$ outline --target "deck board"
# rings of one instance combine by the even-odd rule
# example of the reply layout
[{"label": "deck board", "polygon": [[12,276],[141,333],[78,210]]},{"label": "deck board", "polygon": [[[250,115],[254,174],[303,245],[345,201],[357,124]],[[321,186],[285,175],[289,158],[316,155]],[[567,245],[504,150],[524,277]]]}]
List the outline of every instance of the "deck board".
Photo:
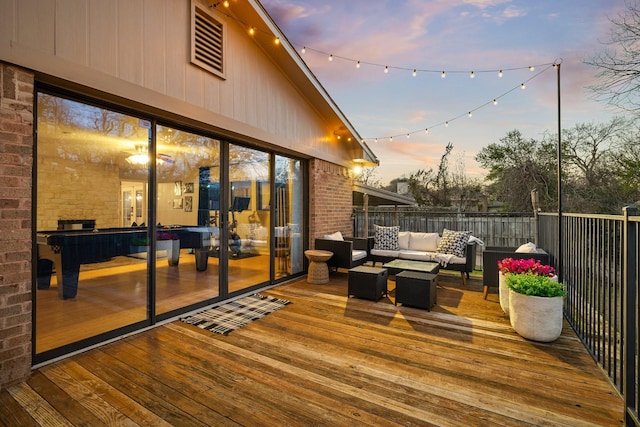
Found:
[{"label": "deck board", "polygon": [[469,279],[464,287],[458,275],[441,275],[438,286],[438,304],[430,311],[394,305],[393,280],[389,296],[378,302],[346,297],[346,271],[332,273],[329,285],[309,285],[303,278],[262,292],[291,300],[292,304],[224,337],[183,323],[178,320],[39,368],[27,382],[0,391],[3,417],[12,414],[7,426],[18,420],[35,425],[63,424],[152,425],[199,425],[240,426],[272,425],[479,426],[608,426],[623,425],[623,402],[566,322],[561,336],[555,343],[535,343],[521,338],[512,330],[494,292],[484,301],[481,282]]}]

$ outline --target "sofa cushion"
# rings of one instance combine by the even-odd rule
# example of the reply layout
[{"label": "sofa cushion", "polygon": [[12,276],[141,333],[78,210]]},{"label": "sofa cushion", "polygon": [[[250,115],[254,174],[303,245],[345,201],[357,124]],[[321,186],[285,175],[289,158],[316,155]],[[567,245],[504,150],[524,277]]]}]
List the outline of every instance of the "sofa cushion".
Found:
[{"label": "sofa cushion", "polygon": [[400,251],[396,250],[390,250],[372,249],[371,252],[372,255],[388,258],[398,258],[400,253]]},{"label": "sofa cushion", "polygon": [[344,240],[343,236],[340,231],[337,231],[337,232],[327,235],[326,234],[323,238],[327,240],[344,241]]},{"label": "sofa cushion", "polygon": [[437,252],[445,254],[451,254],[458,257],[464,257],[467,243],[471,234],[471,231],[455,231],[444,229],[440,240],[437,247]]},{"label": "sofa cushion", "polygon": [[436,252],[438,246],[439,238],[438,233],[433,233],[411,232],[410,235],[410,239],[408,247],[409,250],[417,251]]},{"label": "sofa cushion", "polygon": [[357,261],[366,258],[367,256],[368,255],[366,250],[352,250],[352,261]]},{"label": "sofa cushion", "polygon": [[411,232],[407,231],[403,231],[398,233],[398,236],[399,250],[404,250],[409,249]]},{"label": "sofa cushion", "polygon": [[375,234],[375,238],[374,249],[388,250],[397,251],[399,248],[398,240],[399,226],[391,226],[389,227],[374,225]]}]

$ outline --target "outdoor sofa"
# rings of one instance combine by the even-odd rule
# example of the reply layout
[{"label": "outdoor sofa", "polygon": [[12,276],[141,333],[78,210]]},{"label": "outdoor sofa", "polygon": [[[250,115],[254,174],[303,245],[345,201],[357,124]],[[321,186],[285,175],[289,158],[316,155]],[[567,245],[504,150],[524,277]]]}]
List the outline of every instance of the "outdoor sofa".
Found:
[{"label": "outdoor sofa", "polygon": [[459,271],[464,285],[475,265],[477,243],[482,243],[468,231],[455,231],[444,229],[441,237],[438,233],[431,233],[404,231],[400,231],[398,226],[386,227],[375,225],[374,247],[371,249],[369,257],[375,267],[376,262],[385,263],[395,259],[401,259],[423,261],[438,262],[441,269]]}]

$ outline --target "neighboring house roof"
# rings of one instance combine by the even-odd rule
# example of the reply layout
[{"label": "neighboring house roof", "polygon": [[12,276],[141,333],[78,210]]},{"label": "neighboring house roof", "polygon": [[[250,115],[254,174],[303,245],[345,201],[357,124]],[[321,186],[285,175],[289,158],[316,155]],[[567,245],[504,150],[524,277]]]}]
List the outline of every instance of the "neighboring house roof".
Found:
[{"label": "neighboring house roof", "polygon": [[364,202],[364,194],[368,195],[368,206],[383,206],[406,205],[415,205],[415,201],[412,196],[402,195],[394,192],[378,188],[368,186],[362,183],[354,182],[352,187],[353,195],[353,206],[363,206]]},{"label": "neighboring house roof", "polygon": [[[379,160],[344,114],[301,57],[282,31],[266,11],[258,0],[249,0],[245,1],[232,3],[233,7],[220,11],[243,23],[262,21],[266,28],[256,28],[257,32],[265,33],[270,32],[274,38],[270,40],[264,37],[254,37],[255,41],[278,65],[291,80],[304,94],[323,117],[330,121],[335,121],[335,131],[342,134],[341,143],[351,144],[352,159],[357,159],[366,166],[379,165]],[[281,49],[273,50],[273,43],[276,36],[280,39]],[[351,143],[347,138],[351,136]]]}]

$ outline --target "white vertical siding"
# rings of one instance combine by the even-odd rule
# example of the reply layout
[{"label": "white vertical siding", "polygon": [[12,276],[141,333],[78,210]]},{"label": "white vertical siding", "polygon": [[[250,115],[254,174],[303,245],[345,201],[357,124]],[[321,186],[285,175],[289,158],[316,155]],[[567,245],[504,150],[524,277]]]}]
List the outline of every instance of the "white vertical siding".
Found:
[{"label": "white vertical siding", "polygon": [[[215,16],[226,24],[225,66],[226,79],[219,78],[190,63],[190,42],[191,2],[187,0],[1,0],[0,59],[4,48],[11,54],[37,53],[36,65],[30,62],[27,66],[47,74],[57,75],[108,92],[124,96],[185,116],[199,119],[216,126],[236,126],[232,131],[260,136],[270,143],[287,147],[312,156],[341,161],[348,157],[346,150],[326,140],[337,125],[335,116],[327,121],[291,81],[284,70],[280,69],[247,32],[243,25],[222,15]],[[17,42],[9,48],[9,41]]]}]

